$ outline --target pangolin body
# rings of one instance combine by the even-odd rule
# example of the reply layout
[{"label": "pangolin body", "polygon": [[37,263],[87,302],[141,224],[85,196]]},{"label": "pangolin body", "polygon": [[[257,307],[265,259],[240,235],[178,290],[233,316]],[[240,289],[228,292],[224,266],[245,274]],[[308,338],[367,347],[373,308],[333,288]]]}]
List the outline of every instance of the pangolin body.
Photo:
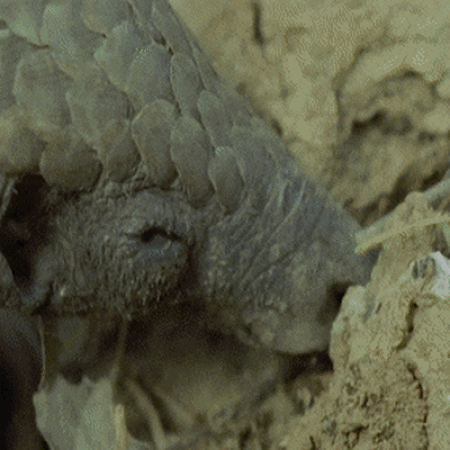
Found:
[{"label": "pangolin body", "polygon": [[367,282],[374,262],[374,255],[356,256],[354,252],[357,223],[304,173],[276,135],[239,95],[226,89],[193,38],[185,30],[166,0],[17,0],[1,2],[0,168],[10,189],[3,189],[0,245],[18,289],[21,309],[69,314],[103,311],[118,313],[126,317],[147,313],[173,301],[201,302],[216,314],[220,323],[246,341],[295,354],[326,348],[338,304],[336,298],[348,284]]}]

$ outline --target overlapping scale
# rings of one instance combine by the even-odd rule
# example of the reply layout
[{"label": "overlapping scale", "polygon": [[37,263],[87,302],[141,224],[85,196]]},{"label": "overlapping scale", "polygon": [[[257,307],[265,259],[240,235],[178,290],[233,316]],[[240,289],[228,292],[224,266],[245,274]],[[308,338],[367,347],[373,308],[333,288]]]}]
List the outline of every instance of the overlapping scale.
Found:
[{"label": "overlapping scale", "polygon": [[40,32],[42,42],[51,47],[53,57],[60,68],[69,75],[77,71],[79,65],[84,63],[92,58],[92,54],[104,39],[101,35],[94,33],[86,27],[80,15],[81,11],[81,5],[79,1],[64,0],[57,2],[52,2],[46,5],[43,17],[43,24]]},{"label": "overlapping scale", "polygon": [[90,189],[94,184],[98,178],[102,170],[101,165],[95,155],[94,151],[75,133],[67,133],[62,139],[56,140],[47,144],[39,163],[39,169],[41,174],[49,185],[57,187],[65,191],[77,191]]},{"label": "overlapping scale", "polygon": [[114,88],[115,87],[106,80],[95,85],[75,86],[67,92],[66,96],[70,109],[72,121],[78,132],[88,144],[94,146],[98,143],[105,131],[105,127],[108,122],[113,119],[125,118],[127,114],[128,103],[125,95]]},{"label": "overlapping scale", "polygon": [[40,29],[42,22],[43,12],[46,4],[46,0],[3,0],[0,4],[0,19],[2,19],[8,24],[8,28],[15,34],[25,39],[30,43],[37,45],[42,45],[40,38]]},{"label": "overlapping scale", "polygon": [[217,93],[220,88],[220,83],[217,75],[207,58],[201,50],[194,44],[192,50],[193,56],[195,61],[202,81],[206,89],[207,90],[213,93]]},{"label": "overlapping scale", "polygon": [[200,118],[197,108],[197,102],[201,91],[203,87],[197,67],[191,58],[181,53],[177,53],[172,57],[170,62],[171,66],[170,78],[172,85],[173,92],[183,114],[191,115],[198,121]]},{"label": "overlapping scale", "polygon": [[0,83],[1,87],[0,92],[0,112],[16,103],[12,93],[13,85],[15,77],[17,65],[19,62],[21,57],[29,46],[24,40],[19,38],[6,29],[0,31]]},{"label": "overlapping scale", "polygon": [[50,49],[43,49],[38,52],[30,53],[22,58],[17,68],[13,89],[13,93],[17,102],[26,112],[29,126],[33,131],[46,141],[55,135],[59,135],[61,129],[70,123],[70,110],[65,98],[65,93],[71,84],[71,80],[58,68],[53,59]]},{"label": "overlapping scale", "polygon": [[19,108],[15,106],[3,112],[0,116],[0,173],[11,175],[34,172],[37,171],[40,157],[44,147],[44,143],[38,140],[37,137],[26,125]]},{"label": "overlapping scale", "polygon": [[106,2],[103,0],[82,0],[81,10],[80,14],[85,24],[91,31],[105,35],[109,34],[111,30],[125,20],[127,15],[127,3],[122,0],[109,0]]},{"label": "overlapping scale", "polygon": [[153,5],[152,0],[127,0],[128,5],[132,7],[133,21],[137,27],[147,35],[147,37],[153,39],[156,43],[162,44],[164,39],[159,31],[155,27],[153,23],[152,16],[152,7]]},{"label": "overlapping scale", "polygon": [[209,198],[213,193],[213,189],[207,174],[208,163],[212,152],[212,148],[205,131],[195,119],[189,116],[180,116],[175,123],[171,133],[171,141],[170,154],[180,178],[181,184],[187,193],[188,197],[194,204],[203,202]]},{"label": "overlapping scale", "polygon": [[126,84],[130,65],[134,57],[138,51],[142,50],[145,44],[142,38],[130,21],[124,21],[114,28],[103,43],[94,54],[94,58],[107,74],[110,81],[119,89],[124,91]]},{"label": "overlapping scale", "polygon": [[233,125],[231,132],[231,138],[232,146],[240,174],[247,189],[253,196],[254,207],[258,208],[263,206],[268,196],[268,192],[269,186],[267,185],[276,166],[275,160],[271,158],[265,147],[265,142],[253,131],[251,127],[244,127]]},{"label": "overlapping scale", "polygon": [[170,79],[170,56],[162,45],[152,43],[141,50],[136,54],[129,68],[129,73],[125,90],[131,102],[136,110],[139,111],[147,104],[159,98],[162,98],[171,102],[174,100]]},{"label": "overlapping scale", "polygon": [[104,127],[99,140],[95,145],[101,162],[106,173],[111,180],[117,182],[122,182],[132,176],[139,161],[140,157],[132,138],[130,122],[123,118],[113,118]]},{"label": "overlapping scale", "polygon": [[234,212],[242,200],[242,194],[244,187],[244,183],[239,171],[235,156],[231,147],[217,147],[215,153],[209,164],[207,173],[210,179],[218,196],[220,203],[225,206],[228,213]]},{"label": "overlapping scale", "polygon": [[231,144],[230,136],[232,123],[230,117],[231,117],[222,101],[217,96],[210,92],[203,90],[200,95],[198,102],[198,108],[204,125],[214,147],[227,146]]},{"label": "overlapping scale", "polygon": [[178,114],[174,105],[162,99],[158,99],[146,105],[135,118],[132,123],[132,135],[141,156],[147,167],[148,172],[155,185],[162,187],[168,187],[176,177],[175,165],[172,161],[170,153],[170,141],[171,131],[174,126]]},{"label": "overlapping scale", "polygon": [[192,54],[190,46],[183,28],[170,6],[166,0],[154,0],[152,7],[152,20],[155,26],[160,32],[174,53],[181,53],[188,56]]}]

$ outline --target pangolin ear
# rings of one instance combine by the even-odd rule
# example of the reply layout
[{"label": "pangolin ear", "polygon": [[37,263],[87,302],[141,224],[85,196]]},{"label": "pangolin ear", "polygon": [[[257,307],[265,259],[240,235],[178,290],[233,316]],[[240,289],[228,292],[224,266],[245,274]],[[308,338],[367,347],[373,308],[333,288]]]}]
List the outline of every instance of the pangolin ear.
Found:
[{"label": "pangolin ear", "polygon": [[[48,236],[48,225],[45,199],[49,189],[43,178],[37,175],[27,175],[20,178],[10,178],[0,177],[0,192],[2,196],[0,207],[0,251],[9,265],[13,278],[22,300],[26,298],[36,298],[34,291],[36,291],[36,267],[37,255],[44,245]],[[34,309],[38,306],[38,304],[22,305]]]}]

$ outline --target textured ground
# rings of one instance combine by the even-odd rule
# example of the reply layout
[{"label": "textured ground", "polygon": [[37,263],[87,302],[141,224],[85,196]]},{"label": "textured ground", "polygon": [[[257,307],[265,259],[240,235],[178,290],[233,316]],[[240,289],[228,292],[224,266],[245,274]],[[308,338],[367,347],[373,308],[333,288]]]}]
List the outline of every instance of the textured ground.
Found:
[{"label": "textured ground", "polygon": [[328,390],[305,416],[292,418],[282,447],[288,449],[339,449],[344,448],[367,449],[445,449],[450,445],[448,417],[450,393],[448,356],[449,352],[448,331],[450,287],[450,261],[443,255],[449,255],[448,226],[449,215],[436,214],[422,194],[412,194],[397,209],[388,228],[392,234],[381,238],[384,249],[371,281],[365,288],[351,288],[344,300],[340,314],[334,324],[330,352],[334,365],[334,373]]}]

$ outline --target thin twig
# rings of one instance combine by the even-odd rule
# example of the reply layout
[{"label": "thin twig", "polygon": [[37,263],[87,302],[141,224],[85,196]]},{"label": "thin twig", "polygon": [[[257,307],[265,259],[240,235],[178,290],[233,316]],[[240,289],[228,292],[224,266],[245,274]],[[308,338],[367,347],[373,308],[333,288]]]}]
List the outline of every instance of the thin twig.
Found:
[{"label": "thin twig", "polygon": [[125,381],[126,387],[134,399],[139,409],[146,419],[152,434],[153,440],[157,450],[165,450],[168,446],[168,444],[163,427],[158,414],[150,398],[146,394],[144,390],[133,380],[128,377]]},{"label": "thin twig", "polygon": [[[356,234],[357,246],[356,253],[365,253],[376,246],[381,244],[392,237],[418,227],[424,227],[449,222],[450,216],[445,213],[427,220],[422,220],[408,226],[402,227],[402,229],[392,231],[390,228],[395,211],[394,210],[379,220],[374,224],[361,231]],[[445,175],[441,182],[424,192],[423,197],[428,203],[434,207],[444,199],[450,195],[450,170]]]}]

